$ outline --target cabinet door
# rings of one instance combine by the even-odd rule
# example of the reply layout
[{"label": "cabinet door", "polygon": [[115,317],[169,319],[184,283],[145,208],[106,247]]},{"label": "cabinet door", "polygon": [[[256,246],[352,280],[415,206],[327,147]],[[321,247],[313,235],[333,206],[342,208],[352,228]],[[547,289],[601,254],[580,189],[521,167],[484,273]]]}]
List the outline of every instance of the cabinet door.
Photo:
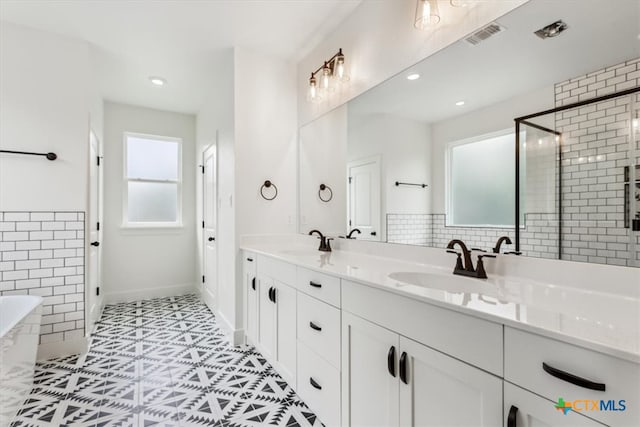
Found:
[{"label": "cabinet door", "polygon": [[430,348],[401,336],[400,341],[399,365],[400,389],[400,426],[498,426],[502,424],[502,379]]},{"label": "cabinet door", "polygon": [[276,356],[279,372],[283,378],[293,386],[295,386],[296,374],[296,356],[297,352],[296,333],[296,290],[276,281],[275,290],[277,328],[276,337]]},{"label": "cabinet door", "polygon": [[259,288],[259,284],[254,270],[249,269],[244,272],[244,286],[246,298],[246,333],[247,341],[251,344],[256,344],[257,340],[258,316]]},{"label": "cabinet door", "polygon": [[268,361],[272,363],[275,361],[276,351],[276,304],[270,299],[271,291],[275,287],[273,279],[262,276],[258,278],[259,286],[259,299],[258,303],[259,307],[258,314],[259,321],[258,328],[258,339],[257,346],[259,350]]},{"label": "cabinet door", "polygon": [[555,403],[507,382],[504,382],[504,426],[509,427],[592,427],[604,425],[599,423],[573,411],[568,411],[565,415],[563,410],[556,409]]},{"label": "cabinet door", "polygon": [[[394,426],[399,424],[399,384],[397,366],[399,343],[399,336],[395,333],[343,311],[342,329],[342,426]],[[394,376],[390,373],[388,361],[391,365]]]}]

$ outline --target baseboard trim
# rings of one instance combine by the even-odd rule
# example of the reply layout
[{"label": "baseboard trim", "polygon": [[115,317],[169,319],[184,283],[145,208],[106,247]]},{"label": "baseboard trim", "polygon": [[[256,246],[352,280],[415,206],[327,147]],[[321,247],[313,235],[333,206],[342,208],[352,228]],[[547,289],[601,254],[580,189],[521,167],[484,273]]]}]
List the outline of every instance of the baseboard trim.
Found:
[{"label": "baseboard trim", "polygon": [[218,310],[216,310],[215,314],[217,322],[227,337],[230,344],[234,346],[239,346],[244,344],[244,329],[235,329],[224,315]]},{"label": "baseboard trim", "polygon": [[89,337],[83,337],[70,340],[54,342],[43,343],[38,346],[37,359],[39,361],[59,357],[68,356],[76,354],[82,354],[87,352],[89,343]]},{"label": "baseboard trim", "polygon": [[198,291],[197,286],[192,283],[161,287],[157,287],[126,291],[105,293],[104,300],[104,305],[109,304],[125,302],[132,302],[147,299],[182,295],[188,293],[197,293]]}]

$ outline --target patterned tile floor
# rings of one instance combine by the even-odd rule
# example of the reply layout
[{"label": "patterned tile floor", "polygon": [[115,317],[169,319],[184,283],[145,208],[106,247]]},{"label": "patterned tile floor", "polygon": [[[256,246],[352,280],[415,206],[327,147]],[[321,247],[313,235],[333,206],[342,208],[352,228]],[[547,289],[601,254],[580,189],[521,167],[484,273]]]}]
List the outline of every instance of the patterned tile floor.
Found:
[{"label": "patterned tile floor", "polygon": [[89,352],[82,357],[74,356],[50,360],[37,365],[33,389],[12,426],[204,426],[227,427],[254,426],[321,426],[318,419],[253,347],[232,347],[225,340],[212,314],[196,295],[181,296],[106,306],[92,338]]}]

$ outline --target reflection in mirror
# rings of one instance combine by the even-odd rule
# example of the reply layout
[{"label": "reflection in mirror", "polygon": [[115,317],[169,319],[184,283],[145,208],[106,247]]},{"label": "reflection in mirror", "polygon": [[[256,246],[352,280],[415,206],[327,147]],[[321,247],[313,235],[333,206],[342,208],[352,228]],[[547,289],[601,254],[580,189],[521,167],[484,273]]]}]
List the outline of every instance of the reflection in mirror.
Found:
[{"label": "reflection in mirror", "polygon": [[[499,31],[475,45],[463,39],[406,70],[300,130],[300,193],[301,233],[316,227],[342,236],[355,226],[363,232],[355,238],[444,248],[451,238],[461,238],[469,246],[491,251],[500,236],[509,236],[514,244],[501,246],[502,252],[522,251],[522,255],[623,265],[638,265],[640,233],[632,229],[640,204],[631,189],[640,179],[634,167],[640,154],[636,133],[629,130],[640,109],[632,95],[538,116],[520,125],[517,163],[515,118],[638,87],[639,61],[640,1],[620,1],[613,8],[608,0],[565,1],[532,0],[492,23]],[[321,177],[342,191],[323,207],[313,198]],[[568,28],[557,36],[543,39],[534,32],[560,19]],[[427,184],[398,186],[394,183]]]}]

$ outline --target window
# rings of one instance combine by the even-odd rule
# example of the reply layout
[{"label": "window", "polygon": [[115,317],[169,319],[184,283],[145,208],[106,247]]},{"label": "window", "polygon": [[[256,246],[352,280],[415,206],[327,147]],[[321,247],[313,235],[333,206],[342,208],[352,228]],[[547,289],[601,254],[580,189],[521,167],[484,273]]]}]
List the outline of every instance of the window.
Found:
[{"label": "window", "polygon": [[[447,192],[448,206],[447,225],[454,226],[499,227],[513,227],[515,222],[515,135],[511,129],[501,132],[450,144],[448,151],[448,169]],[[524,181],[524,162],[521,161],[521,186]],[[523,201],[521,196],[521,207]]]},{"label": "window", "polygon": [[129,227],[148,227],[181,226],[181,139],[174,138],[126,133],[124,140],[124,196],[123,225]]}]

